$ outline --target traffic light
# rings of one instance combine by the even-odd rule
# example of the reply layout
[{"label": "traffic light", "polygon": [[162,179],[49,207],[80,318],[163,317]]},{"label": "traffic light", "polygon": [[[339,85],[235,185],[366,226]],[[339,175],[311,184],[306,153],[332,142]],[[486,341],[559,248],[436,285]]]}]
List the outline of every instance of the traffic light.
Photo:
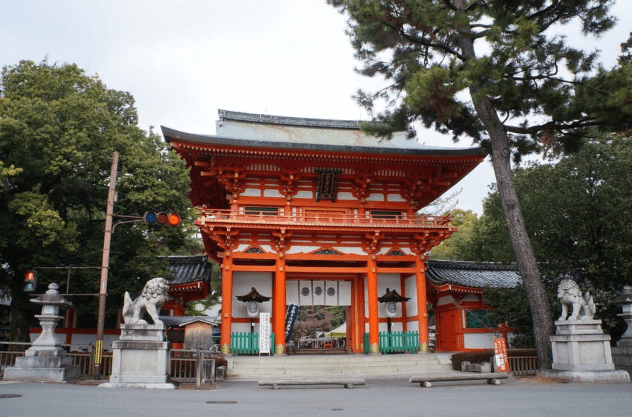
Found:
[{"label": "traffic light", "polygon": [[143,216],[143,220],[145,224],[152,225],[156,224],[159,225],[163,225],[175,227],[181,225],[181,216],[176,212],[169,213],[161,212],[157,212],[147,211]]},{"label": "traffic light", "polygon": [[37,284],[37,275],[35,271],[34,270],[30,270],[25,272],[24,281],[24,292],[33,292],[36,290]]}]

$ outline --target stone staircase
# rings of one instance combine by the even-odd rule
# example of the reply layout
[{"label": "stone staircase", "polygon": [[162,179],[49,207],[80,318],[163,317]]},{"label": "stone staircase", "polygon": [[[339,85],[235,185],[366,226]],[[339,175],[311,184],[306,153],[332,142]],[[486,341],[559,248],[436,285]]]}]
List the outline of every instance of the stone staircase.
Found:
[{"label": "stone staircase", "polygon": [[228,367],[227,372],[229,380],[250,380],[254,381],[267,378],[335,378],[358,377],[372,379],[403,377],[408,378],[411,374],[453,372],[449,354],[420,353],[418,354],[362,355],[358,354],[322,355],[254,356],[236,356],[228,357]]}]

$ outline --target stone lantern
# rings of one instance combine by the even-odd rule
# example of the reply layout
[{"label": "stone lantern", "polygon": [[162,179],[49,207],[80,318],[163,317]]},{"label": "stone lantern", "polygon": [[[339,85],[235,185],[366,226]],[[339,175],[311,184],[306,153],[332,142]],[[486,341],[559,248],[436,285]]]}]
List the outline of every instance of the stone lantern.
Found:
[{"label": "stone lantern", "polygon": [[612,347],[612,356],[615,366],[626,370],[631,373],[632,369],[632,287],[628,285],[624,286],[622,294],[621,294],[609,302],[613,303],[617,303],[621,304],[623,312],[617,315],[623,318],[627,325],[627,329],[617,344],[617,347]]},{"label": "stone lantern", "polygon": [[42,331],[37,339],[33,342],[31,347],[25,352],[25,356],[16,358],[16,367],[6,367],[3,380],[28,381],[61,382],[80,378],[80,367],[72,365],[73,361],[71,357],[67,357],[65,351],[61,346],[61,341],[55,336],[55,329],[59,321],[63,319],[59,314],[60,307],[73,305],[58,293],[58,284],[52,283],[48,286],[48,291],[30,302],[42,305],[41,314],[34,316],[39,319]]}]

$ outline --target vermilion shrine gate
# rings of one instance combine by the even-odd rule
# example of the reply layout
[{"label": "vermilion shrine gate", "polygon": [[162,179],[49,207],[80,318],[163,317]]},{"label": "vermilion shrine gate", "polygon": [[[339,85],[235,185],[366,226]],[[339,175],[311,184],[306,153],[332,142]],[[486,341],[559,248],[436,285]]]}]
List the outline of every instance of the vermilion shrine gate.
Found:
[{"label": "vermilion shrine gate", "polygon": [[[244,303],[237,302],[237,296],[247,293],[254,287],[261,294],[272,297],[271,302],[261,304],[261,311],[271,313],[276,355],[285,353],[285,317],[288,304],[346,306],[347,344],[355,352],[363,352],[363,335],[368,332],[369,352],[379,352],[379,332],[387,329],[386,307],[377,301],[389,288],[409,300],[397,304],[396,316],[390,320],[393,331],[418,331],[421,351],[428,350],[428,317],[427,252],[454,233],[448,218],[415,214],[459,181],[484,159],[481,148],[460,149],[427,147],[405,138],[405,133],[396,133],[390,141],[364,135],[355,121],[308,119],[242,113],[220,110],[216,135],[197,135],[162,127],[164,137],[186,162],[190,169],[191,185],[190,200],[201,212],[198,222],[208,256],[221,264],[222,278],[221,351],[231,353],[231,332],[249,332],[251,322]],[[431,282],[435,289],[432,295],[441,289]]]}]

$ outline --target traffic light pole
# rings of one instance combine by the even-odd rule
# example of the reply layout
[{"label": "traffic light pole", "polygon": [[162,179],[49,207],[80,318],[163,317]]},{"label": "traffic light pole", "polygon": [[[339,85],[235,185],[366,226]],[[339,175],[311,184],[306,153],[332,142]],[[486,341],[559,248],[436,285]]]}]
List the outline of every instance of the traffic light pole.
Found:
[{"label": "traffic light pole", "polygon": [[101,271],[99,295],[99,300],[96,343],[94,349],[94,379],[99,380],[101,376],[103,351],[105,310],[107,291],[107,284],[109,267],[110,247],[113,224],[113,216],[116,191],[115,190],[117,177],[118,163],[118,152],[114,152],[113,156],[113,160],[111,168],[110,181],[106,212],[106,220],[105,224]]}]

